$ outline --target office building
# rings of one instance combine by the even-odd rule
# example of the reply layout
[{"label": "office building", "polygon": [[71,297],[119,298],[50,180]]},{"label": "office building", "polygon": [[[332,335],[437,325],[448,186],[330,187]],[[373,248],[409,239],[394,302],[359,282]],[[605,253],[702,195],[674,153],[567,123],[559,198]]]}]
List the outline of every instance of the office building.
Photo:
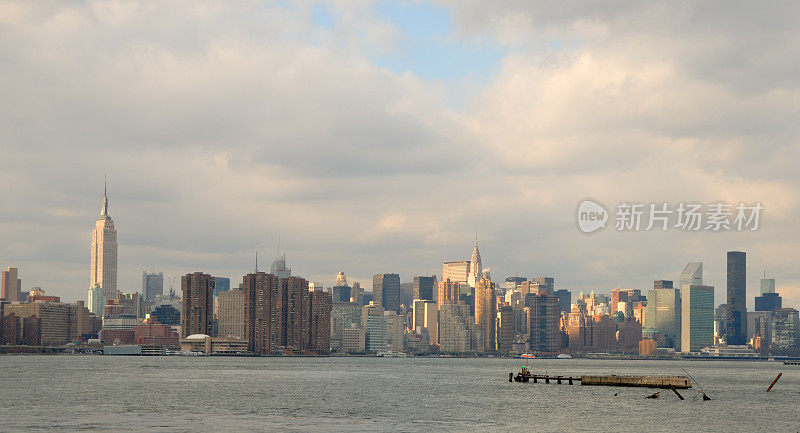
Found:
[{"label": "office building", "polygon": [[22,298],[21,280],[18,275],[18,268],[9,267],[4,271],[2,271],[0,280],[1,288],[0,298],[10,302],[19,301],[25,301]]},{"label": "office building", "polygon": [[526,305],[529,309],[529,322],[530,350],[538,352],[557,352],[561,346],[560,332],[559,327],[561,315],[558,297],[550,295],[546,291],[539,294],[529,296],[526,300]]},{"label": "office building", "polygon": [[380,305],[367,305],[362,308],[362,327],[365,331],[365,351],[374,353],[385,350],[386,346],[386,331],[385,310]]},{"label": "office building", "polygon": [[555,292],[554,283],[554,277],[534,277],[529,281],[538,285],[538,293],[544,291],[551,295]]},{"label": "office building", "polygon": [[397,312],[391,311],[384,311],[384,319],[386,327],[385,342],[385,350],[397,353],[405,351],[404,337],[405,337],[405,315],[398,315]]},{"label": "office building", "polygon": [[234,289],[220,292],[217,301],[217,314],[218,318],[217,331],[217,336],[222,337],[228,337],[245,338],[245,298],[243,289]]},{"label": "office building", "polygon": [[100,216],[96,222],[92,235],[90,255],[90,288],[98,284],[103,291],[105,299],[114,299],[117,295],[117,231],[114,226],[114,221],[110,216],[108,210],[108,204],[107,191],[104,187],[104,193],[103,204]]},{"label": "office building", "polygon": [[679,277],[679,287],[682,287],[684,285],[703,285],[703,262],[689,262],[686,266],[682,272]]},{"label": "office building", "polygon": [[214,286],[215,282],[214,278],[210,275],[199,272],[183,275],[181,279],[182,299],[181,326],[182,335],[187,336],[195,334],[199,334],[212,335],[214,318],[213,299]]},{"label": "office building", "polygon": [[365,330],[359,326],[342,328],[341,347],[341,352],[346,353],[362,353],[366,351],[365,341],[366,335]]},{"label": "office building", "polygon": [[427,300],[434,301],[435,299],[437,288],[436,276],[415,276],[413,283],[413,300]]},{"label": "office building", "polygon": [[669,280],[655,280],[653,286],[654,290],[665,289],[673,289],[673,281]]},{"label": "office building", "polygon": [[680,347],[683,352],[698,352],[702,347],[714,346],[714,287],[706,285],[683,285],[681,289],[681,343]]},{"label": "office building", "polygon": [[471,287],[476,287],[477,283],[483,276],[483,271],[481,257],[478,248],[478,242],[476,237],[474,247],[471,258],[468,273],[468,279],[467,284]]},{"label": "office building", "polygon": [[469,276],[470,265],[470,261],[444,261],[443,266],[442,281],[449,280],[460,285],[467,285]]},{"label": "office building", "polygon": [[495,290],[495,284],[487,278],[483,277],[477,281],[475,288],[475,323],[480,328],[483,335],[483,340],[482,351],[494,351],[496,346],[495,337],[496,306],[497,304]]},{"label": "office building", "polygon": [[782,297],[778,293],[772,292],[761,293],[761,296],[755,297],[755,311],[773,311],[771,310],[782,308]]},{"label": "office building", "polygon": [[99,317],[102,317],[106,303],[105,293],[99,285],[98,283],[93,286],[89,288],[87,299],[88,303],[87,301],[89,311]]},{"label": "office building", "polygon": [[678,350],[680,346],[681,316],[681,299],[679,290],[672,288],[662,288],[648,291],[643,327],[653,328],[657,333],[659,338],[658,341],[660,347],[672,347]]},{"label": "office building", "polygon": [[[640,289],[630,289],[616,288],[611,290],[610,303],[610,311],[612,315],[616,314],[618,312],[622,312],[625,317],[633,317],[633,309],[636,304],[644,300]],[[672,288],[672,282],[665,280],[655,280],[654,285],[655,289]]]},{"label": "office building", "polygon": [[439,317],[439,340],[440,352],[447,353],[461,353],[474,352],[472,344],[472,330],[477,327],[469,314],[469,307],[462,303],[445,303],[440,306]]},{"label": "office building", "polygon": [[148,273],[147,271],[143,271],[142,284],[142,292],[146,301],[151,301],[155,299],[157,295],[163,295],[163,272],[155,273]]},{"label": "office building", "polygon": [[399,311],[401,291],[399,275],[394,273],[382,273],[373,275],[373,295],[376,303],[386,310],[391,311]]},{"label": "office building", "polygon": [[332,296],[334,302],[349,302],[351,298],[351,287],[344,285],[340,285],[342,286],[337,285],[332,287]]},{"label": "office building", "polygon": [[727,253],[727,292],[726,315],[726,343],[729,345],[742,345],[746,344],[746,259],[746,252],[731,251]]},{"label": "office building", "polygon": [[775,293],[775,278],[765,278],[760,279],[760,292],[763,296],[763,294],[771,293]]},{"label": "office building", "polygon": [[508,353],[512,350],[515,336],[514,321],[515,319],[514,310],[510,305],[505,305],[498,308],[497,319],[497,329],[496,333],[497,337],[497,350],[502,353]]},{"label": "office building", "polygon": [[307,323],[308,317],[307,305],[309,294],[309,288],[308,283],[305,279],[297,277],[290,277],[285,279],[278,279],[278,295],[276,304],[278,317],[276,323],[277,339],[277,347],[285,354],[302,354],[306,347],[305,338],[310,325]]},{"label": "office building", "polygon": [[446,303],[455,303],[459,301],[460,297],[460,284],[451,280],[448,278],[438,284],[437,302],[440,306]]},{"label": "office building", "polygon": [[37,302],[5,305],[4,315],[13,314],[24,322],[25,318],[34,318],[36,323],[30,322],[34,327],[40,323],[39,330],[40,337],[38,338],[41,345],[50,346],[60,346],[73,341],[79,341],[82,335],[88,332],[90,324],[88,310],[80,304],[67,304],[52,302]]},{"label": "office building", "polygon": [[221,293],[230,290],[231,286],[230,285],[230,279],[226,277],[214,277],[215,281],[214,296],[220,296]]},{"label": "office building", "polygon": [[270,273],[276,276],[280,279],[288,279],[291,275],[291,268],[287,268],[286,262],[285,255],[279,255],[276,259],[272,264]]},{"label": "office building", "polygon": [[570,290],[560,289],[555,291],[551,294],[555,296],[559,299],[559,308],[561,312],[561,316],[569,313],[571,309],[572,299]]},{"label": "office building", "polygon": [[781,308],[774,311],[772,315],[772,349],[795,349],[799,347],[798,342],[798,333],[800,330],[800,325],[798,311],[793,308]]},{"label": "office building", "polygon": [[343,333],[346,328],[360,328],[362,308],[360,304],[353,302],[337,302],[334,300],[331,311],[331,350],[342,351],[351,353],[354,351],[345,351],[344,346]]},{"label": "office building", "polygon": [[159,323],[172,326],[176,326],[181,324],[180,318],[181,316],[181,310],[176,308],[171,305],[158,305],[151,311],[150,315],[156,318]]}]

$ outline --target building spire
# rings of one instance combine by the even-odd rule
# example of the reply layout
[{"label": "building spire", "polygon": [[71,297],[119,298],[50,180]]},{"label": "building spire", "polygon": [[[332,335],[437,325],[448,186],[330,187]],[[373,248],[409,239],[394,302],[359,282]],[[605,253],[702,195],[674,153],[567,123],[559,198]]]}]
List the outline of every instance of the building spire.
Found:
[{"label": "building spire", "polygon": [[104,174],[104,189],[103,206],[101,212],[101,216],[107,217],[108,215],[108,208],[107,187],[107,180]]}]

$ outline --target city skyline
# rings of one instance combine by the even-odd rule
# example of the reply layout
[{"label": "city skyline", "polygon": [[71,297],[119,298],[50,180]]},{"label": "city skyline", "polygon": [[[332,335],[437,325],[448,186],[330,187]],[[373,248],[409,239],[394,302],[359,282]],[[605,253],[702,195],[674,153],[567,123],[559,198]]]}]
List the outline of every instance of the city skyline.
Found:
[{"label": "city skyline", "polygon": [[[86,297],[86,234],[96,214],[100,175],[108,171],[115,224],[120,229],[118,286],[125,291],[139,290],[141,272],[153,266],[170,278],[198,270],[234,279],[250,271],[256,245],[270,258],[280,229],[287,259],[299,274],[328,285],[340,270],[366,287],[375,272],[397,272],[405,283],[415,275],[438,274],[443,260],[467,259],[472,233],[479,232],[482,256],[494,277],[553,275],[562,288],[608,290],[616,286],[647,289],[652,279],[675,279],[687,261],[703,261],[707,282],[721,299],[725,281],[724,251],[748,251],[748,309],[764,269],[775,279],[787,305],[800,305],[800,278],[791,254],[800,244],[794,215],[800,211],[796,122],[795,97],[800,88],[791,65],[785,18],[796,15],[791,4],[759,11],[763,19],[753,20],[750,13],[684,5],[664,23],[661,6],[649,4],[598,13],[580,6],[559,12],[542,5],[506,4],[486,12],[473,2],[400,4],[222,5],[210,12],[201,5],[159,5],[125,8],[72,4],[57,8],[29,1],[3,9],[8,31],[0,46],[10,79],[0,85],[9,102],[2,105],[4,207],[2,265],[19,267],[25,289],[41,285],[71,301]],[[757,231],[718,233],[649,232],[621,233],[606,229],[587,236],[575,228],[575,207],[587,197],[609,206],[622,202],[763,203],[762,221]],[[742,59],[759,59],[757,69]],[[153,38],[153,26],[165,29]]]}]

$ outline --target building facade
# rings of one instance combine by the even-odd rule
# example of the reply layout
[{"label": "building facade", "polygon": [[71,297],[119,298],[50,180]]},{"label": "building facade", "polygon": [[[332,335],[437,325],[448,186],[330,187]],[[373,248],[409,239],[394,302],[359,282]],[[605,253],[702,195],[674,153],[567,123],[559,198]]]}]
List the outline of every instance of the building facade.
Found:
[{"label": "building facade", "polygon": [[383,273],[373,275],[373,294],[376,303],[381,305],[386,310],[395,311],[399,310],[401,294],[400,283],[400,278],[398,274],[392,273]]},{"label": "building facade", "polygon": [[114,226],[114,221],[110,216],[108,210],[108,204],[107,191],[104,190],[103,204],[100,216],[96,222],[95,227],[92,232],[91,248],[90,253],[90,287],[97,285],[101,287],[104,293],[105,299],[114,299],[117,295],[117,255],[118,251],[117,236],[117,231]]},{"label": "building facade", "polygon": [[182,297],[181,330],[184,337],[195,334],[213,335],[214,310],[213,306],[214,278],[210,275],[199,272],[183,275],[181,279]]},{"label": "building facade", "polygon": [[731,251],[727,253],[727,292],[726,315],[726,343],[729,345],[741,345],[746,344],[746,253],[738,251]]},{"label": "building facade", "polygon": [[704,347],[714,346],[714,287],[707,285],[692,285],[681,286],[681,351],[686,352],[697,352]]},{"label": "building facade", "polygon": [[23,301],[25,300],[20,298],[22,297],[21,280],[18,274],[18,268],[9,267],[4,271],[2,271],[0,282],[0,298],[10,302],[19,301]]},{"label": "building facade", "polygon": [[222,291],[217,298],[218,319],[217,332],[217,336],[222,337],[230,337],[245,338],[245,302],[244,291],[241,289]]}]

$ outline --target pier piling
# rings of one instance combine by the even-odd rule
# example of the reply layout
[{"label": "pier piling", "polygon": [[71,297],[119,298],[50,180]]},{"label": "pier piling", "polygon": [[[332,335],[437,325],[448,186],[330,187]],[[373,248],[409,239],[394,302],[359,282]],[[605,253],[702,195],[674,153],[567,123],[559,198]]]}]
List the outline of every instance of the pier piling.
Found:
[{"label": "pier piling", "polygon": [[773,387],[782,375],[782,373],[781,371],[771,383],[767,389],[766,391],[769,392]]}]

